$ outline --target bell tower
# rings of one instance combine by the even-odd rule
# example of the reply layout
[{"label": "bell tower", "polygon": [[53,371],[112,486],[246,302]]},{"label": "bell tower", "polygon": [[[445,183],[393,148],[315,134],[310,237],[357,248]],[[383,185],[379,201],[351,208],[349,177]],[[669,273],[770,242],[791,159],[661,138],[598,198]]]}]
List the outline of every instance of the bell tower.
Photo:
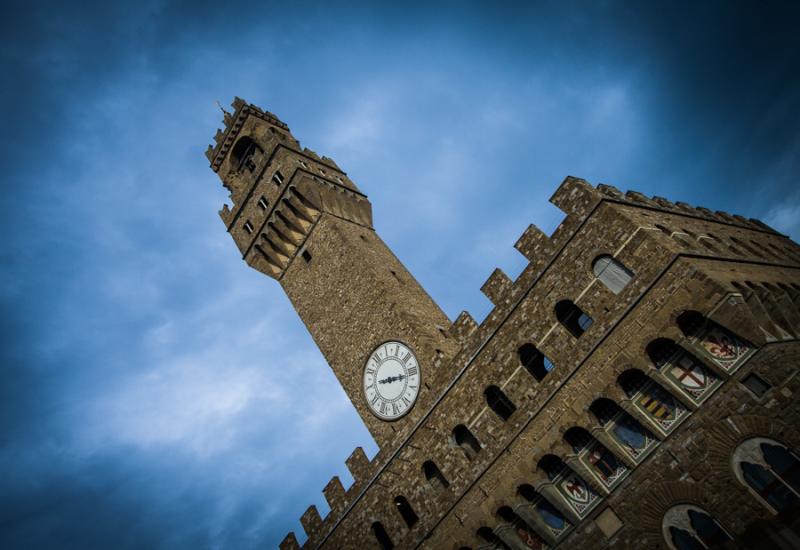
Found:
[{"label": "bell tower", "polygon": [[248,265],[279,282],[379,446],[384,449],[409,431],[430,407],[449,381],[435,373],[437,365],[455,352],[455,342],[446,335],[450,320],[373,230],[371,202],[332,160],[301,147],[286,125],[274,115],[238,98],[233,101],[234,114],[225,113],[225,131],[219,130],[206,154],[212,167],[230,193],[231,206],[225,204],[219,215]]}]

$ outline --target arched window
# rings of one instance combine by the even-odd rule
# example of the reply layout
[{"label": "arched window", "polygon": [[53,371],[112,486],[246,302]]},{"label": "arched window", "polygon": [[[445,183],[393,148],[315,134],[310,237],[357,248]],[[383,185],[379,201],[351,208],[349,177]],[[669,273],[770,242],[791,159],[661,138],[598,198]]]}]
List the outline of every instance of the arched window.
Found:
[{"label": "arched window", "polygon": [[529,503],[533,505],[537,514],[550,531],[554,537],[558,538],[566,532],[571,527],[570,523],[561,512],[545,499],[529,484],[521,484],[517,490],[517,494]]},{"label": "arched window", "polygon": [[615,294],[620,293],[630,281],[634,274],[621,263],[609,255],[601,255],[595,259],[592,266],[593,274],[610,290]]},{"label": "arched window", "polygon": [[261,147],[251,138],[247,136],[243,136],[235,144],[231,152],[231,161],[237,172],[249,171],[247,172],[254,172],[256,167],[255,156],[263,153]]},{"label": "arched window", "polygon": [[571,447],[575,454],[579,454],[589,448],[594,439],[589,433],[588,431],[580,427],[572,427],[566,431],[563,437],[567,444]]},{"label": "arched window", "polygon": [[681,331],[688,337],[694,337],[700,335],[702,329],[704,328],[706,320],[702,314],[696,311],[688,310],[680,314],[677,319],[677,323]]},{"label": "arched window", "polygon": [[720,548],[728,542],[732,542],[732,538],[708,512],[694,505],[683,504],[674,506],[667,511],[662,521],[662,532],[668,546],[674,550],[704,550],[708,548]]},{"label": "arched window", "polygon": [[543,354],[531,343],[526,343],[519,348],[518,353],[520,361],[525,368],[537,381],[541,381],[554,367],[551,361]]},{"label": "arched window", "polygon": [[452,433],[454,443],[461,448],[468,460],[472,460],[481,449],[480,443],[478,441],[469,429],[462,424],[455,427]]},{"label": "arched window", "polygon": [[732,373],[739,368],[754,351],[754,347],[737,336],[730,331],[696,311],[689,310],[680,314],[677,320],[678,327],[687,338],[691,347],[697,350],[700,354],[725,370]]},{"label": "arched window", "polygon": [[593,320],[587,315],[577,306],[571,300],[562,300],[556,304],[555,309],[556,318],[576,338],[580,337],[592,324]]},{"label": "arched window", "polygon": [[661,430],[667,433],[676,427],[678,423],[689,411],[675,399],[668,391],[645,375],[639,369],[631,369],[622,373],[618,379],[618,383],[625,393],[637,407],[649,416]]},{"label": "arched window", "polygon": [[503,543],[499,537],[494,533],[492,529],[486,526],[482,526],[477,530],[476,535],[481,539],[487,542],[494,544],[497,548],[506,549],[507,547]]},{"label": "arched window", "polygon": [[734,470],[738,480],[753,490],[772,510],[779,513],[800,506],[800,459],[783,445],[774,440],[763,438],[753,438],[745,441],[736,448],[733,455]]},{"label": "arched window", "polygon": [[[711,390],[716,388],[722,381],[701,363],[698,359],[671,340],[664,338],[653,340],[646,348],[646,352],[653,364],[685,393],[689,397],[698,404],[711,395]],[[697,319],[689,319],[696,327]],[[701,321],[701,326],[705,325]]]},{"label": "arched window", "polygon": [[580,517],[584,517],[599,501],[599,495],[579,476],[557,456],[550,454],[545,456],[538,462],[538,468],[546,473],[547,477],[551,480],[564,500]]},{"label": "arched window", "polygon": [[401,496],[396,496],[394,502],[398,511],[408,527],[411,528],[418,522],[419,518],[405,497]]},{"label": "arched window", "polygon": [[628,472],[628,468],[615,455],[599,442],[585,429],[581,427],[572,427],[564,434],[564,438],[579,458],[603,485],[610,487],[622,480]]},{"label": "arched window", "polygon": [[599,398],[592,403],[590,410],[597,419],[598,423],[627,452],[629,456],[637,462],[641,461],[647,453],[651,449],[657,444],[657,440],[653,434],[612,401],[606,398]]},{"label": "arched window", "polygon": [[447,489],[449,486],[449,482],[438,467],[433,461],[429,460],[423,464],[423,472],[430,486],[436,489]]},{"label": "arched window", "polygon": [[382,550],[391,550],[395,547],[388,534],[383,526],[380,522],[374,522],[371,528],[373,533],[377,540],[379,545]]},{"label": "arched window", "polygon": [[563,472],[567,465],[558,457],[549,453],[543,457],[538,463],[538,469],[546,473],[549,480],[553,481]]},{"label": "arched window", "polygon": [[511,525],[516,535],[526,548],[537,549],[543,549],[547,547],[544,541],[540,538],[538,534],[533,531],[523,519],[508,506],[503,506],[497,510],[496,515],[502,522]]},{"label": "arched window", "polygon": [[484,393],[485,398],[488,405],[503,421],[507,421],[516,409],[516,406],[511,402],[503,391],[496,386],[492,385],[487,388]]}]

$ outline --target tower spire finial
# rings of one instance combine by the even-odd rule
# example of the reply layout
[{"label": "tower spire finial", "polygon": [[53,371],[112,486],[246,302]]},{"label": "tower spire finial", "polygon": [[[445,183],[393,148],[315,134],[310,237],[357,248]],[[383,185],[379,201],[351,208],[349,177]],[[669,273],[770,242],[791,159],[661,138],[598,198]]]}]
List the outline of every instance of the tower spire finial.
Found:
[{"label": "tower spire finial", "polygon": [[220,100],[216,100],[216,104],[223,113],[225,115],[231,116],[230,115],[230,113],[224,109],[224,108],[220,102],[218,101]]}]

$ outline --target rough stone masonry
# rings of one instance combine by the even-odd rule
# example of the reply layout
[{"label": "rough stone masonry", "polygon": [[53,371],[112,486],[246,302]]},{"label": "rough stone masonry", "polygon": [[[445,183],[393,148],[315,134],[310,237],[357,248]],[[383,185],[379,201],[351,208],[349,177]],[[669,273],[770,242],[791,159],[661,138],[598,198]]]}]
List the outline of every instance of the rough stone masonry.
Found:
[{"label": "rough stone masonry", "polygon": [[[374,231],[370,200],[332,160],[303,148],[277,116],[236,98],[206,155],[231,196],[219,215],[248,265],[279,281],[381,450],[370,462],[359,446],[345,462],[355,481],[346,490],[336,476],[322,489],[331,511],[323,519],[313,505],[299,518],[308,537],[303,545],[289,532],[280,549],[427,548],[431,549],[616,548],[800,548],[800,439],[797,397],[800,387],[800,246],[760,221],[671,201],[566,177],[550,200],[567,215],[551,236],[530,225],[513,246],[530,261],[515,281],[497,268],[481,289],[495,306],[480,325],[465,311],[452,323]],[[376,367],[395,370],[387,377],[371,376]]]}]

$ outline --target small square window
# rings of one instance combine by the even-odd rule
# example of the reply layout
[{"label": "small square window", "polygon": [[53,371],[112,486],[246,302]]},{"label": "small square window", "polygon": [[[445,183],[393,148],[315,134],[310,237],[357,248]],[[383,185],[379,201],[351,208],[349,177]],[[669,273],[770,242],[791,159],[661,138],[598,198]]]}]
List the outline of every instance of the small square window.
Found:
[{"label": "small square window", "polygon": [[596,524],[607,539],[611,538],[623,527],[623,523],[613,510],[609,507],[602,511],[595,520]]},{"label": "small square window", "polygon": [[282,185],[284,180],[283,175],[278,171],[276,171],[273,176],[272,181],[278,186]]},{"label": "small square window", "polygon": [[266,211],[268,208],[268,203],[266,199],[262,196],[258,201],[258,205],[262,210]]},{"label": "small square window", "polygon": [[751,391],[755,396],[759,398],[763,397],[772,386],[766,381],[755,373],[751,373],[742,379],[743,385]]},{"label": "small square window", "polygon": [[245,222],[244,227],[244,228],[248,234],[252,234],[254,230],[254,228],[250,221],[249,220]]},{"label": "small square window", "polygon": [[304,250],[301,255],[302,255],[303,259],[308,263],[311,261],[312,257],[308,250]]}]

